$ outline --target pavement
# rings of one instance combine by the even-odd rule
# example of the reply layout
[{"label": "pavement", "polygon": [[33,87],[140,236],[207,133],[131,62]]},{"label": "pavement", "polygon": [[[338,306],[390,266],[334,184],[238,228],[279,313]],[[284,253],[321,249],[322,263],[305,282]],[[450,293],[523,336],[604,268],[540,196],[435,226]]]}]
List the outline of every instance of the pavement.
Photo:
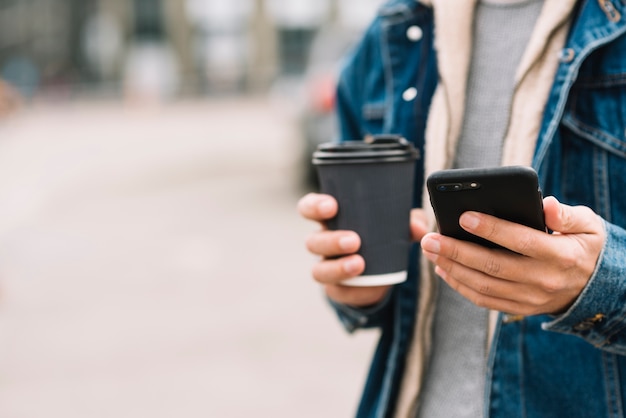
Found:
[{"label": "pavement", "polygon": [[376,338],[375,331],[346,335],[324,300],[319,287],[308,275],[314,260],[304,249],[304,239],[316,226],[299,218],[294,207],[302,192],[298,180],[299,135],[294,107],[288,102],[260,97],[177,102],[165,105],[135,106],[120,102],[49,102],[35,104],[0,122],[0,418],[273,417],[353,417]]}]

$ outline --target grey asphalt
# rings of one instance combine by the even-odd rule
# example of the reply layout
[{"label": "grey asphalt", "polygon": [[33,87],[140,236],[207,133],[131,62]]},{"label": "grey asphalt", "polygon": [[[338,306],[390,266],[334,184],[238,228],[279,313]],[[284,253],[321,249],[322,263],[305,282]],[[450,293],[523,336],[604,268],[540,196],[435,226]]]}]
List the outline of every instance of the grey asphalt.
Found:
[{"label": "grey asphalt", "polygon": [[304,249],[304,238],[316,227],[296,216],[295,205],[302,192],[297,183],[299,136],[293,103],[263,98],[234,98],[208,101],[187,101],[165,105],[135,106],[119,102],[50,102],[33,105],[0,123],[0,418],[200,417],[352,417],[377,335],[371,332],[348,336],[341,328],[308,272],[314,260]]}]

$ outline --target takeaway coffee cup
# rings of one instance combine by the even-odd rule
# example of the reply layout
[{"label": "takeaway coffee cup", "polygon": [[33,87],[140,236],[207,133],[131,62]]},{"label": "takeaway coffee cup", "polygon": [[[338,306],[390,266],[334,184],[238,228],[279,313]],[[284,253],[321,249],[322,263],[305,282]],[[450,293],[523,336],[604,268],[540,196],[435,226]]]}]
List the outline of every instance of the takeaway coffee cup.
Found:
[{"label": "takeaway coffee cup", "polygon": [[316,167],[320,183],[321,192],[331,195],[338,201],[338,212],[335,218],[329,220],[327,225],[330,230],[353,230],[361,236],[361,246],[358,252],[365,259],[365,272],[360,276],[346,280],[343,284],[353,286],[375,286],[401,283],[406,280],[408,259],[410,248],[410,213],[413,198],[415,162],[418,155],[417,150],[406,140],[397,136],[375,136],[364,140],[321,144],[313,155],[313,163]]}]

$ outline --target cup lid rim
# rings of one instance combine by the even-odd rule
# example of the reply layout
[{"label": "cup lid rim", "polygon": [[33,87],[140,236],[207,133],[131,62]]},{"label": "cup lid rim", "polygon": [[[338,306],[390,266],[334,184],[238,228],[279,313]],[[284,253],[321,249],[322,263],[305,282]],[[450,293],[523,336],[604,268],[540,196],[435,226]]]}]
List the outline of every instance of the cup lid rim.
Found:
[{"label": "cup lid rim", "polygon": [[350,160],[354,162],[370,162],[407,161],[417,159],[418,153],[411,143],[401,136],[391,135],[381,135],[358,140],[352,140],[340,142],[331,142],[320,144],[313,155],[313,162],[317,164],[330,163],[334,161],[344,163]]}]

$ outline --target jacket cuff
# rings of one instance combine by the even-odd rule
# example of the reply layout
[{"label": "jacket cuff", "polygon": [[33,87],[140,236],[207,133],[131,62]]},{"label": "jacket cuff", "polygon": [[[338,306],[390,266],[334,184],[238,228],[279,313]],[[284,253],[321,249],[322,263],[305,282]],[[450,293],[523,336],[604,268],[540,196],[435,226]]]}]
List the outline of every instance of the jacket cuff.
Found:
[{"label": "jacket cuff", "polygon": [[605,227],[607,238],[603,249],[599,257],[596,269],[580,296],[567,312],[551,321],[541,324],[544,330],[557,332],[579,336],[595,346],[604,350],[620,354],[626,354],[626,280],[626,261],[624,257],[624,251],[626,247],[626,231],[605,221]]},{"label": "jacket cuff", "polygon": [[389,306],[393,289],[390,289],[382,300],[376,304],[365,307],[356,307],[339,303],[327,298],[330,304],[335,310],[342,324],[347,331],[352,333],[359,329],[373,328],[380,326],[387,310]]}]

